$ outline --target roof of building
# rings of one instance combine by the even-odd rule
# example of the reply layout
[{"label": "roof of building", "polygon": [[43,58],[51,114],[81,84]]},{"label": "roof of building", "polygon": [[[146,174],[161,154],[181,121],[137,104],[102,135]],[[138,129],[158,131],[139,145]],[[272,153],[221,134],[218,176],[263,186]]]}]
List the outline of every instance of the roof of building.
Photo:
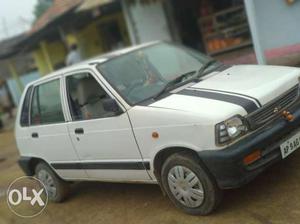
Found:
[{"label": "roof of building", "polygon": [[28,32],[16,37],[11,38],[7,41],[0,43],[0,60],[10,57],[14,55],[20,51],[26,51],[32,47],[41,38],[46,35],[54,29],[60,23],[68,18],[72,18],[73,14],[77,8],[83,6],[82,10],[78,11],[83,11],[91,9],[99,6],[106,5],[110,3],[117,2],[116,0],[54,0],[53,5],[47,9],[37,21],[33,24],[31,28]]},{"label": "roof of building", "polygon": [[116,0],[84,0],[82,4],[78,7],[76,11],[80,12],[83,11],[91,10],[97,7],[102,6],[113,2]]},{"label": "roof of building", "polygon": [[33,33],[43,28],[51,22],[55,20],[57,18],[61,16],[71,10],[75,7],[79,5],[84,0],[54,0],[54,2],[52,6],[48,8],[45,12],[33,25],[29,33]]},{"label": "roof of building", "polygon": [[18,35],[4,40],[0,42],[0,59],[4,59],[11,56],[12,55],[13,55],[20,50],[16,48],[16,44],[25,39],[26,35],[24,33],[19,35]]},{"label": "roof of building", "polygon": [[0,44],[0,79],[6,79],[10,77],[11,77],[11,73],[9,70],[8,63],[7,59],[10,59],[13,55],[13,62],[12,62],[15,66],[16,69],[20,74],[21,75],[28,71],[28,70],[32,69],[32,62],[31,57],[29,54],[25,54],[16,47],[16,43],[18,43],[23,40],[26,36],[25,34],[21,34],[1,41]]},{"label": "roof of building", "polygon": [[52,6],[46,10],[46,12],[34,23],[32,27],[28,32],[5,40],[1,42],[0,43],[0,60],[8,58],[14,55],[20,51],[25,49],[21,49],[21,46],[23,46],[27,39],[37,33],[42,30],[50,24],[55,21],[62,16],[69,12],[81,3],[82,3],[83,0],[54,0],[54,2]]}]

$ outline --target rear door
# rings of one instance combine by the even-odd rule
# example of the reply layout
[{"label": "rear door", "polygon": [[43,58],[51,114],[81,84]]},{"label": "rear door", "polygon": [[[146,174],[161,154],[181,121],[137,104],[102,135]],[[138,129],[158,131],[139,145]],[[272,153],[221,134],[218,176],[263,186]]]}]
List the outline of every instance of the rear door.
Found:
[{"label": "rear door", "polygon": [[61,78],[56,78],[50,80],[44,81],[33,86],[31,100],[30,119],[30,124],[26,132],[24,141],[27,141],[28,149],[27,153],[32,155],[34,157],[40,157],[50,164],[61,177],[68,179],[79,179],[88,177],[84,171],[71,168],[69,169],[64,169],[65,165],[71,163],[71,164],[78,163],[78,157],[70,139],[63,107],[62,105],[61,82]]},{"label": "rear door", "polygon": [[103,100],[108,99],[113,97],[101,83],[97,80],[97,76],[88,70],[75,73],[67,74],[65,79],[66,91],[66,97],[68,101],[70,118],[72,121],[68,123],[69,132],[73,143],[81,160],[79,168],[84,169],[90,178],[94,179],[116,181],[145,181],[150,179],[146,169],[149,169],[149,163],[143,160],[133,134],[128,114],[124,112],[117,114],[112,112],[106,111],[103,106]]}]

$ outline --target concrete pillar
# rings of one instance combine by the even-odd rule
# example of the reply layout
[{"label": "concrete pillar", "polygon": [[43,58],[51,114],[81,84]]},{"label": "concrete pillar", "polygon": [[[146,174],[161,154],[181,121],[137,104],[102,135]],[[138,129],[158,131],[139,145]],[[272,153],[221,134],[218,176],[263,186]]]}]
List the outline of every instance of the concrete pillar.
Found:
[{"label": "concrete pillar", "polygon": [[246,9],[247,14],[251,32],[253,43],[256,56],[258,63],[259,64],[263,64],[261,65],[267,64],[266,59],[264,52],[264,50],[261,45],[259,33],[257,20],[256,16],[255,5],[254,0],[244,0],[244,2]]},{"label": "concrete pillar", "polygon": [[50,72],[54,71],[54,70],[51,60],[49,53],[47,49],[47,43],[45,41],[41,41],[43,42],[40,42],[40,46],[44,57],[46,61],[46,63]]},{"label": "concrete pillar", "polygon": [[127,28],[128,31],[131,44],[134,45],[138,44],[139,41],[138,40],[137,34],[135,28],[134,20],[133,20],[131,12],[129,8],[127,0],[121,0],[122,12],[124,16]]}]

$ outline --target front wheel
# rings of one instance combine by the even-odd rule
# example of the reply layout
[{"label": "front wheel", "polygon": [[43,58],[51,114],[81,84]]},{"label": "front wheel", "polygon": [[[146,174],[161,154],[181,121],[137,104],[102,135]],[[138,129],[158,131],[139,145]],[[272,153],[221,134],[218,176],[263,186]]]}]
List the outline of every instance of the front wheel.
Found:
[{"label": "front wheel", "polygon": [[172,155],[167,159],[163,165],[161,173],[162,184],[170,199],[174,203],[176,207],[191,215],[206,215],[212,212],[216,208],[220,201],[222,196],[222,192],[218,187],[215,181],[201,166],[198,161],[195,160],[192,155],[185,153],[177,153]]}]

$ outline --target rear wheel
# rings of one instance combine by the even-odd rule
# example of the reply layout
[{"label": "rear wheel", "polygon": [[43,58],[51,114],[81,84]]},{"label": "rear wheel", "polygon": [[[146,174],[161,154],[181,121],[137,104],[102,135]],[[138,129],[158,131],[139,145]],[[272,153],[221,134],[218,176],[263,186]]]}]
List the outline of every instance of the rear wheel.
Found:
[{"label": "rear wheel", "polygon": [[222,192],[218,187],[214,179],[210,175],[190,154],[184,153],[177,153],[172,155],[167,159],[163,165],[161,174],[162,176],[162,183],[164,188],[172,202],[180,209],[189,214],[196,215],[206,215],[212,212],[216,208],[220,201],[222,196]]},{"label": "rear wheel", "polygon": [[41,162],[36,166],[35,173],[37,178],[44,184],[47,191],[49,200],[55,202],[60,202],[64,201],[69,194],[70,190],[70,188],[69,184],[57,176],[53,171],[46,163],[42,162]]}]

